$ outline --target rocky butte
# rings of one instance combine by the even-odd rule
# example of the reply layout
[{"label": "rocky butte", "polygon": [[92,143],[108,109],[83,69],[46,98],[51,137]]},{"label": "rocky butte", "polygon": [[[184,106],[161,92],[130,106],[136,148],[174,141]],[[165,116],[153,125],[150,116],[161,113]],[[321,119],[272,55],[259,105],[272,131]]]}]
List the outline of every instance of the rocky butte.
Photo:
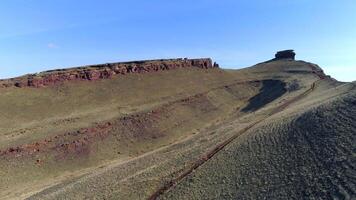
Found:
[{"label": "rocky butte", "polygon": [[295,58],[296,54],[295,54],[294,50],[284,50],[282,51],[278,51],[275,55],[275,60],[286,59],[290,59],[295,60]]},{"label": "rocky butte", "polygon": [[183,68],[199,68],[203,69],[216,68],[220,67],[217,63],[213,63],[211,58],[194,59],[181,58],[177,59],[148,60],[144,61],[123,62],[102,64],[65,69],[51,70],[35,74],[31,74],[15,78],[3,80],[0,80],[0,87],[35,87],[35,88],[54,85],[69,81],[93,81],[103,79],[108,79],[117,76],[135,73],[145,73],[168,70]]}]

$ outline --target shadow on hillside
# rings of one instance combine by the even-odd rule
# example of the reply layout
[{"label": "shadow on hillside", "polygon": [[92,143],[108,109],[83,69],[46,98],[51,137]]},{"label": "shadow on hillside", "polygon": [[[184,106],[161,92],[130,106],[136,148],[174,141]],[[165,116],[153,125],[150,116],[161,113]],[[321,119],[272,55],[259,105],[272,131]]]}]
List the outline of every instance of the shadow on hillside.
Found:
[{"label": "shadow on hillside", "polygon": [[265,80],[263,81],[262,82],[263,86],[262,87],[257,95],[249,99],[249,103],[246,107],[242,109],[242,112],[251,112],[255,111],[259,109],[278,98],[287,92],[286,85],[286,83],[282,81],[278,80]]}]

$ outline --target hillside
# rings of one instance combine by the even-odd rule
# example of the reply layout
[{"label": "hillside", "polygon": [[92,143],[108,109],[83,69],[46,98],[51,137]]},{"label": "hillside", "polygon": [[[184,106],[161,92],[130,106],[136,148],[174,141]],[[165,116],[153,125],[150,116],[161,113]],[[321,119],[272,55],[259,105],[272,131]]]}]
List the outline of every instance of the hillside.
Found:
[{"label": "hillside", "polygon": [[341,83],[324,74],[321,68],[314,64],[296,60],[288,54],[276,54],[275,59],[240,70],[223,70],[210,59],[176,59],[117,63],[49,71],[0,81],[0,199],[219,199],[258,199],[263,198],[276,199],[327,198],[351,199],[356,197],[355,127],[356,95],[355,83]]},{"label": "hillside", "polygon": [[[291,107],[265,120],[234,141],[221,152],[204,165],[162,196],[164,199],[277,199],[354,199],[356,194],[355,175],[355,156],[356,127],[355,123],[356,117],[356,94],[355,85],[344,85],[325,91],[319,87],[307,97],[308,101],[302,100],[303,106]],[[328,92],[333,95],[320,96],[322,92]]]}]

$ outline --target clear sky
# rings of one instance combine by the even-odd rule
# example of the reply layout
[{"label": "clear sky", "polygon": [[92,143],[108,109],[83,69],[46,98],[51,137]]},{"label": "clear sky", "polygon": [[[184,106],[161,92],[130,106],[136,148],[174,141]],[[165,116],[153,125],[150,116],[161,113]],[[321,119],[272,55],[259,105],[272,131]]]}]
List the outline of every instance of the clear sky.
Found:
[{"label": "clear sky", "polygon": [[277,50],[288,49],[296,49],[297,59],[309,61],[319,64],[326,72],[339,80],[346,81],[356,80],[356,0],[187,0],[68,0],[0,0],[0,78],[7,78],[50,69],[101,63],[142,59],[186,57],[211,57],[225,68],[237,68],[246,67],[272,58]]}]

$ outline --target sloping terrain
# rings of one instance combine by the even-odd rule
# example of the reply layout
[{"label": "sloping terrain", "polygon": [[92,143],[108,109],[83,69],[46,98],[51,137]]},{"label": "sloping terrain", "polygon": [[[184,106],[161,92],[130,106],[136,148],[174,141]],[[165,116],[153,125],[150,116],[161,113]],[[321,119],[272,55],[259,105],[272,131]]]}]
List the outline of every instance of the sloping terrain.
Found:
[{"label": "sloping terrain", "polygon": [[186,60],[148,61],[155,63],[139,67],[124,63],[130,73],[118,73],[106,76],[110,70],[122,69],[120,64],[114,64],[104,70],[98,66],[86,77],[70,75],[89,72],[85,68],[71,69],[70,73],[60,70],[60,77],[49,72],[35,76],[36,84],[28,77],[4,81],[6,86],[0,89],[0,199],[146,199],[150,198],[187,199],[283,198],[336,197],[354,198],[355,192],[355,129],[354,125],[355,97],[353,84],[340,83],[326,76],[318,66],[306,62],[287,59],[273,60],[240,70],[222,70],[208,59],[190,61]]},{"label": "sloping terrain", "polygon": [[195,133],[199,129],[216,121],[221,120],[229,113],[243,105],[248,98],[258,92],[263,82],[250,82],[244,79],[238,80],[232,75],[216,68],[206,69],[190,67],[158,71],[147,74],[133,73],[101,80],[76,82],[68,82],[47,87],[10,87],[2,88],[0,96],[1,120],[1,136],[0,145],[1,167],[0,196],[4,198],[22,197],[18,194],[26,196],[37,190],[67,179],[71,176],[79,176],[98,167],[108,165],[112,162],[123,162],[183,139]]},{"label": "sloping terrain", "polygon": [[[319,105],[295,114],[266,120],[263,124],[251,130],[242,137],[230,144],[226,149],[182,181],[176,186],[162,196],[162,199],[285,199],[354,199],[356,194],[356,162],[355,158],[356,124],[356,84],[350,91]],[[311,95],[315,98],[320,98],[316,95]],[[345,90],[343,87],[338,89]]]}]

